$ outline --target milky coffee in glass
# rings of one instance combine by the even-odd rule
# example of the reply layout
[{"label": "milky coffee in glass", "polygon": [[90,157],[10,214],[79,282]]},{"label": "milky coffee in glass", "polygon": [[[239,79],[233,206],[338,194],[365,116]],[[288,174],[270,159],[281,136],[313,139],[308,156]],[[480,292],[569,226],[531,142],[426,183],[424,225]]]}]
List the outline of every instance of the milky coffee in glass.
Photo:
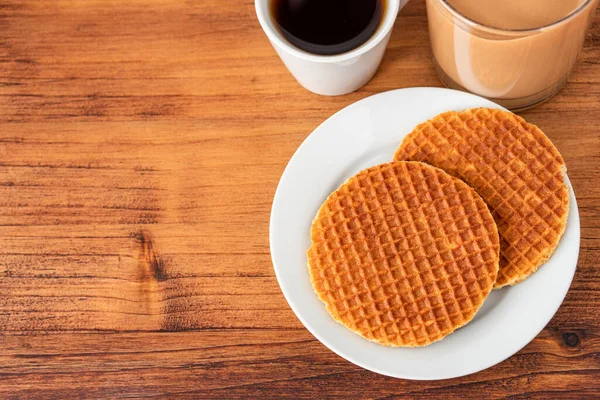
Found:
[{"label": "milky coffee in glass", "polygon": [[582,47],[586,32],[599,0],[426,0],[432,48],[440,77],[447,86],[466,90],[494,100],[511,109],[523,109],[539,103],[552,96],[564,85]]}]

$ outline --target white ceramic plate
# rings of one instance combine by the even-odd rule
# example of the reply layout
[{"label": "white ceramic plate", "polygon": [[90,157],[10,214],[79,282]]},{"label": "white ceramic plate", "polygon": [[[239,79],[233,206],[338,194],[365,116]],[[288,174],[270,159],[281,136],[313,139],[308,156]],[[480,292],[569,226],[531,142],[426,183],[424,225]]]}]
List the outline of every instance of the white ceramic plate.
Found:
[{"label": "white ceramic plate", "polygon": [[313,132],[297,150],[283,173],[273,201],[270,226],[270,245],[274,269],[283,293],[294,312],[310,332],[332,351],[363,368],[392,377],[423,380],[446,379],[470,374],[497,364],[517,352],[532,340],[552,318],[567,293],[576,269],[580,240],[580,225],[576,200],[571,188],[570,212],[566,231],[555,254],[540,270],[527,280],[513,287],[493,291],[475,317],[469,324],[438,342],[424,348],[389,348],[366,340],[333,320],[313,291],[309,278],[305,253],[310,245],[309,231],[316,212],[327,196],[348,178],[362,169],[391,160],[394,152],[404,137],[418,124],[442,112],[477,107],[503,108],[476,95],[440,88],[410,88],[396,90],[371,96],[345,108],[328,119]]}]

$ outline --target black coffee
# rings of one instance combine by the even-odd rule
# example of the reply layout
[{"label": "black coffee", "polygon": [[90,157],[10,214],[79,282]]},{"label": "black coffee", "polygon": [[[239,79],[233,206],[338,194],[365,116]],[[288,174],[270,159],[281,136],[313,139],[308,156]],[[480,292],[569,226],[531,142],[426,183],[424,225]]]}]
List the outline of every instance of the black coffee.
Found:
[{"label": "black coffee", "polygon": [[344,53],[353,50],[367,41],[376,31],[384,15],[385,0],[271,0],[272,12],[275,22],[283,36],[293,45],[307,52],[320,55],[332,55]]}]

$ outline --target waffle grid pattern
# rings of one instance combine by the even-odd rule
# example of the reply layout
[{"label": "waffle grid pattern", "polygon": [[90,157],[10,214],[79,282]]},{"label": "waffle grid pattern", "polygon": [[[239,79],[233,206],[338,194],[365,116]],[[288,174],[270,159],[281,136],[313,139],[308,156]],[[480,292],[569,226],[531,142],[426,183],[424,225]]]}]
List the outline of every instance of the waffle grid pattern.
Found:
[{"label": "waffle grid pattern", "polygon": [[517,283],[531,275],[553,254],[565,229],[568,210],[569,194],[564,182],[564,162],[558,151],[540,129],[509,112],[489,109],[474,109],[461,112],[450,112],[442,114],[418,126],[406,137],[395,155],[395,160],[414,160],[428,163],[464,180],[478,192],[490,207],[499,230],[501,247],[500,268],[496,288]]},{"label": "waffle grid pattern", "polygon": [[470,187],[440,170],[421,163],[409,162],[396,162],[369,168],[351,178],[328,198],[319,211],[311,229],[312,246],[307,253],[311,278],[315,291],[335,319],[366,338],[390,346],[423,346],[440,339],[471,320],[491,290],[497,275],[499,242],[496,228],[487,206]]}]

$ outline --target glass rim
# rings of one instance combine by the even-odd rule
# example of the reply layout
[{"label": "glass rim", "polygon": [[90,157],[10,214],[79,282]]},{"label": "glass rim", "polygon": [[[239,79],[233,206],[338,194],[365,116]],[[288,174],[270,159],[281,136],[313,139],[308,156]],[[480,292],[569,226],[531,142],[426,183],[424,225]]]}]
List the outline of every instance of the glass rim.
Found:
[{"label": "glass rim", "polygon": [[538,27],[521,29],[505,29],[483,24],[465,16],[453,7],[445,0],[433,0],[442,4],[444,8],[463,23],[471,27],[487,30],[492,33],[503,34],[527,34],[536,33],[548,28],[550,28],[564,23],[579,14],[589,5],[596,0],[586,0],[569,14],[562,18],[549,24],[543,25]]}]

